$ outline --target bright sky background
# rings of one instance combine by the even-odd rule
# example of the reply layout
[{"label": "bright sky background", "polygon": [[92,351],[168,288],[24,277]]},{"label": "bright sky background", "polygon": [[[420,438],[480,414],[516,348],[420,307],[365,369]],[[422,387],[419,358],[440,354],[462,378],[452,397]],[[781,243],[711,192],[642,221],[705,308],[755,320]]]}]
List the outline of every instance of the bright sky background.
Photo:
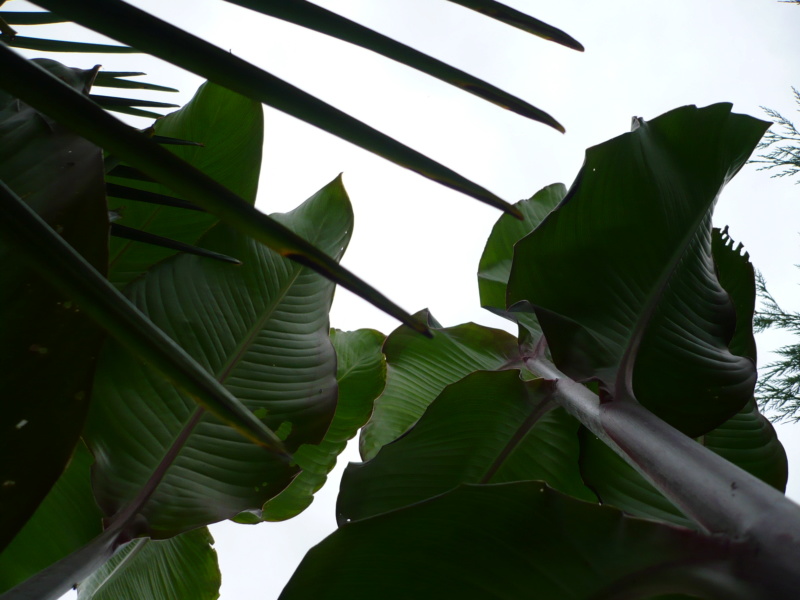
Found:
[{"label": "bright sky background", "polygon": [[[629,130],[632,115],[650,119],[681,105],[732,101],[735,111],[763,117],[762,105],[795,117],[791,86],[799,86],[800,6],[769,0],[675,0],[668,2],[565,0],[558,2],[506,1],[511,5],[568,32],[584,44],[586,53],[578,53],[502,25],[443,0],[317,0],[325,6],[500,86],[554,115],[568,129],[565,135],[512,114],[389,61],[311,32],[214,0],[139,0],[133,3],[193,32],[320,97],[458,171],[512,202],[556,181],[570,185],[582,164],[584,149]],[[471,321],[508,329],[507,323],[480,309],[475,274],[483,245],[499,213],[266,107],[266,144],[258,206],[266,212],[288,211],[342,172],[355,209],[356,227],[344,264],[411,312],[427,307],[446,326]],[[747,166],[722,193],[714,224],[729,225],[732,237],[744,244],[783,308],[800,309],[797,296],[800,217],[800,187]],[[222,600],[275,599],[307,549],[335,529],[333,509],[341,468],[337,468],[331,481],[303,515],[285,524],[212,526],[223,574]],[[187,101],[201,80],[142,56],[107,56],[102,59],[108,70],[145,70],[149,81],[181,88],[177,103]],[[371,327],[389,333],[397,323],[341,289],[332,308],[332,326],[344,329]],[[778,429],[793,465],[800,465],[800,426],[783,425]],[[769,361],[769,350],[792,339],[771,334],[758,337],[762,365]],[[800,478],[792,470],[789,494],[800,499]],[[70,66],[90,67],[96,59],[70,58]],[[27,6],[20,0],[6,6],[20,11]],[[351,443],[346,459],[358,460]]]}]

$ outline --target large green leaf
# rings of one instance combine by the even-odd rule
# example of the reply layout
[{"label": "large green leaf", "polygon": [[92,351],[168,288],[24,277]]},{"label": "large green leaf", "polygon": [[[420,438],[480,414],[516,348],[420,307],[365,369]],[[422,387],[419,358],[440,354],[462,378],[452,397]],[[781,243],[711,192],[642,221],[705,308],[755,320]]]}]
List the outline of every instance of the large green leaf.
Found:
[{"label": "large green leaf", "polygon": [[501,216],[493,228],[487,241],[479,263],[478,278],[481,305],[490,311],[518,323],[524,327],[534,336],[541,335],[541,330],[531,307],[525,303],[507,310],[507,292],[508,282],[511,271],[515,244],[535,229],[566,195],[566,187],[562,184],[553,184],[540,190],[529,199],[518,202],[515,206],[523,216],[523,220],[516,219],[508,215]]},{"label": "large green leaf", "polygon": [[[334,285],[312,271],[299,266],[220,225],[203,238],[203,247],[240,257],[244,264],[239,267],[181,254],[158,265],[126,289],[131,300],[282,438],[289,452],[321,440],[329,425],[336,405],[336,360],[329,336],[328,314]],[[98,501],[106,514],[111,516],[148,488],[152,494],[141,512],[142,533],[161,538],[246,511],[259,513],[262,505],[288,485],[298,468],[252,444],[168,386],[151,370],[115,344],[106,346],[95,383],[96,400],[91,411],[86,436],[97,459],[95,486]],[[342,255],[352,230],[352,212],[344,189],[338,178],[294,211],[274,217],[337,259]]]},{"label": "large green leaf", "polygon": [[331,469],[335,466],[338,455],[345,449],[347,443],[368,420],[372,412],[374,400],[384,388],[386,377],[386,361],[380,349],[386,336],[374,330],[363,329],[349,332],[333,330],[331,336],[337,358],[338,401],[333,420],[321,443],[317,445],[303,445],[293,455],[293,459],[303,470],[283,492],[265,504],[262,515],[263,520],[277,521],[289,519],[303,511],[313,500],[313,494],[324,484]]},{"label": "large green leaf", "polygon": [[548,382],[540,379],[523,383],[517,370],[494,372],[478,371],[445,388],[413,428],[397,440],[383,447],[373,459],[364,463],[349,465],[344,474],[337,506],[337,518],[341,524],[400,508],[445,493],[463,483],[500,483],[524,480],[542,480],[561,492],[587,500],[595,499],[581,481],[577,466],[579,450],[577,438],[578,422],[550,402]]},{"label": "large green leaf", "polygon": [[[203,146],[172,146],[172,152],[219,182],[251,204],[255,202],[261,163],[263,139],[263,115],[261,105],[212,83],[205,83],[198,90],[192,100],[179,110],[155,122],[154,134],[198,142]],[[112,191],[109,207],[123,216],[117,223],[192,245],[219,219],[212,214],[132,201],[115,199]],[[109,278],[115,285],[122,286],[147,270],[152,264],[175,253],[160,247],[112,238],[110,249]],[[109,177],[108,182],[130,186],[150,192],[169,195],[170,189],[156,183],[134,182],[128,179]]]},{"label": "large green leaf", "polygon": [[509,94],[498,88],[445,63],[305,0],[285,0],[281,2],[266,0],[226,0],[235,4],[294,23],[370,50],[437,78],[458,88],[524,116],[551,126],[564,133],[564,128],[550,115],[522,100]]},{"label": "large green leaf", "polygon": [[[72,299],[40,277],[23,258],[9,234],[0,235],[0,356],[0,387],[7,396],[0,419],[0,482],[0,551],[33,513],[61,474],[77,442],[88,408],[92,376],[103,333],[75,304]],[[106,270],[108,225],[103,184],[103,163],[100,149],[10,95],[0,92],[0,183],[3,193],[19,197],[102,274]],[[49,60],[41,64],[82,93],[91,85],[92,73],[78,73]],[[11,216],[6,210],[3,216],[6,226],[10,226]]]},{"label": "large green leaf", "polygon": [[[78,23],[191,71],[211,81],[273,107],[446,186],[469,195],[478,200],[516,214],[510,205],[489,191],[416,151],[396,141],[358,120],[226,51],[151,15],[119,0],[84,0],[79,3],[62,0],[35,0],[37,4],[73,20]],[[65,115],[68,122],[73,120]]]},{"label": "large green leaf", "polygon": [[[121,123],[92,102],[40,68],[0,43],[0,86],[62,122],[69,123],[70,128],[145,173],[186,197],[190,197],[199,206],[219,216],[225,222],[289,259],[311,268],[336,283],[340,284],[421,333],[428,334],[424,325],[365,282],[339,265],[336,261],[284,226],[255,209],[225,187],[189,165],[138,131]],[[48,277],[58,280],[61,275],[54,269],[47,269],[47,264],[41,260],[38,266],[47,271]],[[76,261],[65,255],[65,260],[77,269]],[[31,243],[43,243],[44,234],[40,233],[41,241],[34,237]],[[66,280],[64,285],[74,289],[77,284]]]},{"label": "large green leaf", "polygon": [[[540,600],[585,600],[589,598],[661,598],[660,594],[684,592],[707,598],[766,600],[770,595],[760,594],[741,581],[734,581],[719,560],[736,555],[735,545],[682,528],[629,517],[617,510],[565,496],[536,481],[505,484],[461,487],[441,496],[398,510],[345,525],[309,552],[282,593],[281,600],[331,599],[372,600],[455,598],[482,600],[517,600],[524,597]],[[741,561],[742,572],[747,568],[746,560]]]},{"label": "large green leaf", "polygon": [[446,386],[479,369],[519,368],[522,364],[516,340],[506,332],[481,326],[471,323],[443,329],[426,310],[415,315],[429,324],[433,335],[432,339],[423,338],[407,327],[401,326],[388,336],[383,349],[388,364],[389,374],[386,388],[376,402],[373,416],[361,432],[360,443],[361,456],[366,460],[374,457],[381,447],[399,437],[420,418],[428,406]]},{"label": "large green leaf", "polygon": [[722,187],[742,167],[768,125],[748,116],[732,114],[730,104],[719,104],[700,109],[692,106],[676,109],[648,123],[638,118],[636,130],[588,150],[584,166],[564,201],[533,233],[517,244],[509,285],[509,303],[527,300],[533,305],[558,368],[577,381],[599,380],[603,399],[635,399],[663,419],[693,437],[704,434],[730,418],[751,398],[756,374],[752,358],[736,354],[728,347],[737,325],[733,303],[716,278],[711,245],[711,210]]},{"label": "large green leaf", "polygon": [[0,555],[0,593],[4,592],[86,544],[102,532],[102,514],[94,501],[90,480],[90,471],[93,459],[84,443],[79,443],[69,465],[21,531]]},{"label": "large green leaf", "polygon": [[120,548],[109,561],[78,585],[78,600],[119,600],[123,599],[150,600],[217,600],[221,579],[216,554],[212,546],[214,540],[206,528],[200,528],[177,536],[168,540],[137,539]]}]

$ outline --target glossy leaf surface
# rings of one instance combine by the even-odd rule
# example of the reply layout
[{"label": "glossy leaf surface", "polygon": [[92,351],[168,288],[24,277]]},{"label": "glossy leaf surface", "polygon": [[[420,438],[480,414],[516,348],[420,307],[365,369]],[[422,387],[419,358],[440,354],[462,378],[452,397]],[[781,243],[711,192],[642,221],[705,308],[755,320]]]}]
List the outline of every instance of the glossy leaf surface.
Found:
[{"label": "glossy leaf surface", "polygon": [[383,350],[388,363],[389,375],[386,388],[376,402],[373,416],[361,432],[360,445],[361,455],[365,460],[374,457],[382,446],[396,439],[420,418],[428,406],[446,386],[479,369],[515,368],[521,366],[517,341],[505,332],[470,323],[450,328],[442,328],[426,310],[416,315],[427,322],[433,334],[433,339],[423,338],[407,327],[399,327],[387,337]]},{"label": "glossy leaf surface", "polygon": [[[334,286],[323,278],[220,226],[204,237],[203,247],[242,258],[243,265],[238,267],[187,255],[176,256],[152,269],[128,288],[129,297],[279,436],[289,451],[320,442],[329,425],[336,405],[336,361],[329,337],[328,313]],[[152,371],[112,344],[100,359],[102,365],[95,383],[97,400],[89,419],[88,440],[98,459],[95,485],[99,503],[107,514],[113,514],[138,494],[158,472],[164,477],[142,511],[147,534],[161,538],[246,511],[257,511],[288,484],[298,469],[248,442],[234,431],[196,409],[194,404],[163,383]],[[338,178],[294,211],[274,217],[338,259],[346,247],[352,228],[352,212],[341,182]]]},{"label": "glossy leaf surface", "polygon": [[649,598],[675,592],[696,593],[702,597],[757,599],[743,583],[732,581],[714,562],[731,554],[732,547],[689,530],[628,517],[617,510],[569,498],[536,481],[484,486],[463,486],[446,494],[409,507],[345,525],[314,548],[307,555],[280,596],[281,600],[319,599],[384,600],[450,598],[513,600],[532,597],[541,600],[584,600],[588,598]]},{"label": "glossy leaf surface", "polygon": [[[741,168],[760,138],[767,124],[752,118],[731,113],[730,104],[718,104],[704,108],[682,107],[641,125],[635,130],[588,150],[585,164],[563,203],[532,234],[517,244],[509,286],[509,303],[526,300],[533,304],[558,368],[577,381],[600,380],[603,393],[609,399],[634,397],[658,416],[691,436],[701,435],[725,422],[751,398],[756,369],[750,357],[734,354],[728,346],[736,328],[735,307],[715,275],[711,244],[711,210],[722,187]],[[670,373],[670,386],[664,386],[663,373]]]},{"label": "glossy leaf surface", "polygon": [[337,519],[340,525],[413,504],[449,491],[463,483],[501,483],[525,480],[542,480],[561,492],[587,500],[596,499],[581,481],[577,466],[579,451],[577,436],[578,422],[549,403],[549,385],[542,379],[523,383],[517,370],[495,372],[477,371],[446,387],[411,430],[397,440],[383,447],[371,461],[348,466],[343,476],[337,507]]},{"label": "glossy leaf surface", "polygon": [[[179,110],[160,119],[154,125],[154,134],[200,142],[203,146],[171,146],[172,152],[225,186],[251,204],[255,202],[260,170],[263,139],[263,114],[260,104],[211,83],[205,83],[198,90],[192,100]],[[219,220],[212,214],[113,198],[113,191],[108,206],[123,216],[117,223],[192,245]],[[124,240],[111,239],[109,277],[115,285],[122,286],[140,275],[156,262],[175,253],[169,250]],[[171,195],[170,189],[160,184],[136,182],[123,178],[109,177],[107,181],[159,194]]]},{"label": "glossy leaf surface", "polygon": [[119,600],[125,598],[141,600],[173,600],[177,599],[214,600],[218,599],[221,580],[216,553],[212,547],[213,538],[206,528],[199,528],[182,534],[168,540],[137,539],[120,548],[111,559],[78,586],[78,600]]},{"label": "glossy leaf surface", "polygon": [[302,512],[313,500],[313,494],[324,484],[331,469],[335,466],[338,455],[345,449],[347,443],[368,420],[372,412],[374,400],[384,388],[386,376],[386,364],[381,349],[385,336],[374,330],[363,329],[349,332],[335,330],[331,331],[331,339],[336,352],[337,364],[338,401],[333,420],[321,443],[317,445],[303,445],[293,455],[293,459],[303,470],[282,493],[265,504],[262,516],[263,520],[278,521],[288,519]]}]

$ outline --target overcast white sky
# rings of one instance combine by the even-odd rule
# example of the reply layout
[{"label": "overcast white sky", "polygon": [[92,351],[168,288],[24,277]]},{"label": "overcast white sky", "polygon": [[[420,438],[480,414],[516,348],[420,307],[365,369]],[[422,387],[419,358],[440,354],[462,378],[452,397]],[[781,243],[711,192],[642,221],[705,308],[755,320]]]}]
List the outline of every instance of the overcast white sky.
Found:
[{"label": "overcast white sky", "polygon": [[[565,0],[558,2],[507,0],[508,4],[564,29],[583,43],[587,52],[578,53],[494,22],[443,0],[320,0],[316,2],[485,79],[551,113],[567,127],[566,136],[385,60],[305,30],[214,0],[138,0],[133,3],[170,20],[322,98],[475,180],[511,202],[522,198],[555,181],[570,185],[581,165],[585,148],[627,131],[634,114],[649,119],[680,105],[732,101],[736,111],[762,117],[761,105],[795,116],[790,86],[800,86],[798,63],[800,7],[771,0],[675,0],[668,2]],[[470,321],[506,328],[507,324],[479,308],[475,273],[483,245],[499,213],[267,108],[265,155],[258,205],[264,212],[287,211],[342,172],[355,209],[356,227],[344,264],[411,312],[427,307],[445,326]],[[800,188],[791,180],[775,180],[749,166],[738,175],[721,197],[715,219],[717,226],[730,225],[731,237],[744,243],[756,267],[763,272],[774,295],[788,308],[800,309],[797,291],[799,272]],[[287,523],[248,527],[223,524],[212,528],[223,571],[222,600],[275,599],[307,549],[335,528],[333,509],[340,468],[307,513]],[[332,313],[332,326],[344,329],[372,327],[389,333],[397,323],[340,289]],[[148,80],[181,88],[183,103],[201,81],[143,57],[109,56],[103,58],[108,70],[148,70]],[[800,425],[779,428],[792,465],[800,465]],[[768,350],[791,340],[771,335],[758,338],[762,364],[769,361]],[[800,499],[800,479],[791,471],[790,495]],[[91,67],[92,57],[70,65]],[[21,0],[8,8],[25,9]]]}]

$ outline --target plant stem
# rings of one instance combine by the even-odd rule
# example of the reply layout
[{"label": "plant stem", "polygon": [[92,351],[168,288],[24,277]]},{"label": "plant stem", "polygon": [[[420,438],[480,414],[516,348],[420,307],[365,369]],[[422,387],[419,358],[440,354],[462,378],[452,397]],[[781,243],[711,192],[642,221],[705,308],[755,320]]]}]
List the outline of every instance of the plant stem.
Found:
[{"label": "plant stem", "polygon": [[565,375],[543,358],[531,358],[525,362],[531,371],[555,382],[554,399],[631,465],[692,520],[709,533],[724,536],[731,541],[737,576],[754,583],[770,598],[795,598],[800,585],[800,507],[773,488],[680,432],[632,400],[601,403],[598,396]]}]

